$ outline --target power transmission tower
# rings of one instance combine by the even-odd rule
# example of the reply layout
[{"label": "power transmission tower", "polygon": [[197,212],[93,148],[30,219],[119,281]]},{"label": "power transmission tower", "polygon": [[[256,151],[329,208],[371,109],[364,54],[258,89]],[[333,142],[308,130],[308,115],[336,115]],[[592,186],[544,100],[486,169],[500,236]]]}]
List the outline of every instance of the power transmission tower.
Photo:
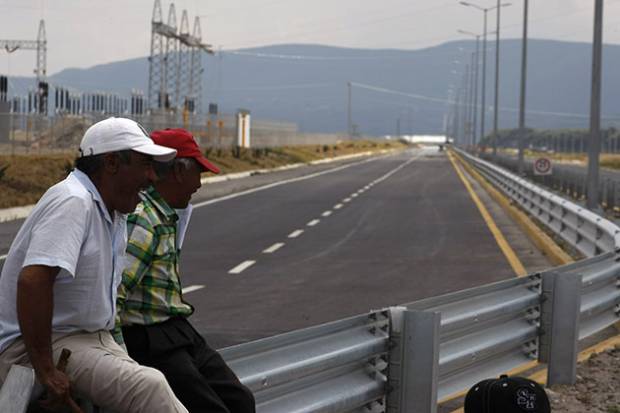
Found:
[{"label": "power transmission tower", "polygon": [[191,48],[191,66],[189,86],[189,96],[193,103],[195,112],[200,112],[202,105],[202,89],[203,69],[201,52],[206,52],[209,54],[214,54],[211,44],[202,43],[202,33],[200,19],[197,15],[194,21],[193,36],[192,36],[186,40]]},{"label": "power transmission tower", "polygon": [[[153,9],[151,41],[151,51],[149,59],[148,105],[151,110],[155,109],[165,109],[170,107],[169,79],[170,65],[170,49],[176,47],[170,43],[175,42],[177,38],[176,27],[176,16],[174,5],[171,5],[168,16],[168,24],[163,23],[162,10],[160,0],[155,0]],[[173,25],[169,25],[172,21]]]},{"label": "power transmission tower", "polygon": [[47,97],[46,66],[47,42],[46,37],[45,24],[44,20],[40,20],[38,32],[37,40],[0,40],[0,48],[4,48],[9,54],[18,50],[36,50],[36,60],[34,72],[36,76],[37,103],[37,107],[41,113],[46,112],[47,107],[46,103]]},{"label": "power transmission tower", "polygon": [[202,43],[202,37],[199,17],[195,18],[193,31],[190,35],[189,20],[186,9],[182,14],[179,30],[177,32],[176,11],[174,4],[170,4],[167,23],[163,23],[162,10],[160,0],[155,0],[152,21],[151,53],[149,59],[149,80],[148,103],[150,109],[164,109],[187,110],[191,112],[200,111],[202,88],[202,76],[203,72],[201,54],[202,50],[213,55],[213,51],[210,45]]},{"label": "power transmission tower", "polygon": [[[177,103],[179,108],[187,109],[190,104],[188,100],[191,78],[191,57],[192,55],[190,47],[186,42],[181,41],[179,45],[177,74],[176,93],[178,98]],[[183,10],[180,24],[179,37],[182,39],[189,37],[190,33],[187,10]]]},{"label": "power transmission tower", "polygon": [[149,109],[158,109],[162,107],[161,84],[161,78],[163,63],[164,65],[163,44],[164,38],[167,31],[165,26],[162,21],[162,17],[161,4],[159,0],[155,0],[154,4],[152,20],[151,47],[149,62],[149,70],[148,93],[147,99]]},{"label": "power transmission tower", "polygon": [[167,109],[174,107],[178,107],[178,96],[176,96],[175,90],[177,75],[177,58],[178,42],[176,16],[176,10],[174,4],[171,3],[169,9],[167,26],[170,31],[170,35],[166,37],[166,46],[164,59],[163,82],[162,92],[167,99],[164,106]]}]

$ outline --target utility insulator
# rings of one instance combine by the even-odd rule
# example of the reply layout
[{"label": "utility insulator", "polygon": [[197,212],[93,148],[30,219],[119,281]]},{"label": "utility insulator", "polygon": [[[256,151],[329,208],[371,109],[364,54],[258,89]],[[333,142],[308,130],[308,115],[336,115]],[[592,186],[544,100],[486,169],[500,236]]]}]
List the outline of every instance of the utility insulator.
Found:
[{"label": "utility insulator", "polygon": [[47,114],[47,106],[49,91],[49,86],[47,82],[45,81],[40,81],[38,82],[38,86],[39,106],[38,104],[39,113],[43,114]]},{"label": "utility insulator", "polygon": [[5,76],[0,76],[0,101],[6,102],[8,99],[8,78]]}]

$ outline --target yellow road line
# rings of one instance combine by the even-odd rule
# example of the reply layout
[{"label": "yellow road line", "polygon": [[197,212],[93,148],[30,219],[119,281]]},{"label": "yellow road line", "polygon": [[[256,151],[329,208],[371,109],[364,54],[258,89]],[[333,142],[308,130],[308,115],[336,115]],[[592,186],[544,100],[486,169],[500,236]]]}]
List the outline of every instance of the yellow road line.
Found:
[{"label": "yellow road line", "polygon": [[525,233],[535,246],[545,254],[554,265],[564,265],[574,261],[552,238],[543,231],[523,212],[511,203],[511,202],[506,196],[496,189],[469,164],[465,161],[457,154],[453,154],[459,163],[485,190],[504,210]]},{"label": "yellow road line", "polygon": [[497,226],[486,208],[477,195],[473,190],[472,186],[464,175],[460,168],[456,163],[452,154],[448,151],[448,156],[455,170],[466,188],[481,214],[484,220],[494,237],[498,245],[505,256],[516,275],[520,277],[528,274],[518,257]]}]

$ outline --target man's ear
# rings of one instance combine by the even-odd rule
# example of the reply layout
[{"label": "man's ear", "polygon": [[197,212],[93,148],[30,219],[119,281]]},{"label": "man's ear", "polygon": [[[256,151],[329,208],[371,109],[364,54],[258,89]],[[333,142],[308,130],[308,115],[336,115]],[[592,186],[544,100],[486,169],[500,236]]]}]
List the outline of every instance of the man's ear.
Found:
[{"label": "man's ear", "polygon": [[185,173],[185,165],[180,162],[175,162],[173,166],[173,170],[175,181],[178,183],[182,183],[184,179]]},{"label": "man's ear", "polygon": [[111,174],[115,174],[118,172],[120,165],[120,157],[117,153],[111,152],[113,153],[107,153],[103,155],[103,170]]}]

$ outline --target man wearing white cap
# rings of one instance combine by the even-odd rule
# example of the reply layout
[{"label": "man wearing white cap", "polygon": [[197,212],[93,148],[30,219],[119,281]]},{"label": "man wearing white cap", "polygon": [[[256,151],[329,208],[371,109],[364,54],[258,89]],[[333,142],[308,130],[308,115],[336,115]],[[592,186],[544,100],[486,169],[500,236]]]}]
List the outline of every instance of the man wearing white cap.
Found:
[{"label": "man wearing white cap", "polygon": [[[47,399],[41,404],[53,408],[72,403],[71,393],[91,399],[95,404],[119,412],[188,412],[174,395],[163,375],[154,369],[138,365],[116,344],[108,330],[114,327],[116,292],[122,276],[126,243],[126,214],[134,210],[139,200],[138,192],[149,185],[153,176],[152,161],[166,161],[174,158],[177,151],[154,144],[140,125],[130,119],[110,118],[92,125],[86,132],[80,145],[81,156],[76,160],[76,169],[64,180],[48,189],[22,226],[11,246],[0,277],[0,385],[12,364],[32,365],[38,380],[47,391]],[[65,373],[55,366],[62,349],[70,349],[71,355]]]}]

